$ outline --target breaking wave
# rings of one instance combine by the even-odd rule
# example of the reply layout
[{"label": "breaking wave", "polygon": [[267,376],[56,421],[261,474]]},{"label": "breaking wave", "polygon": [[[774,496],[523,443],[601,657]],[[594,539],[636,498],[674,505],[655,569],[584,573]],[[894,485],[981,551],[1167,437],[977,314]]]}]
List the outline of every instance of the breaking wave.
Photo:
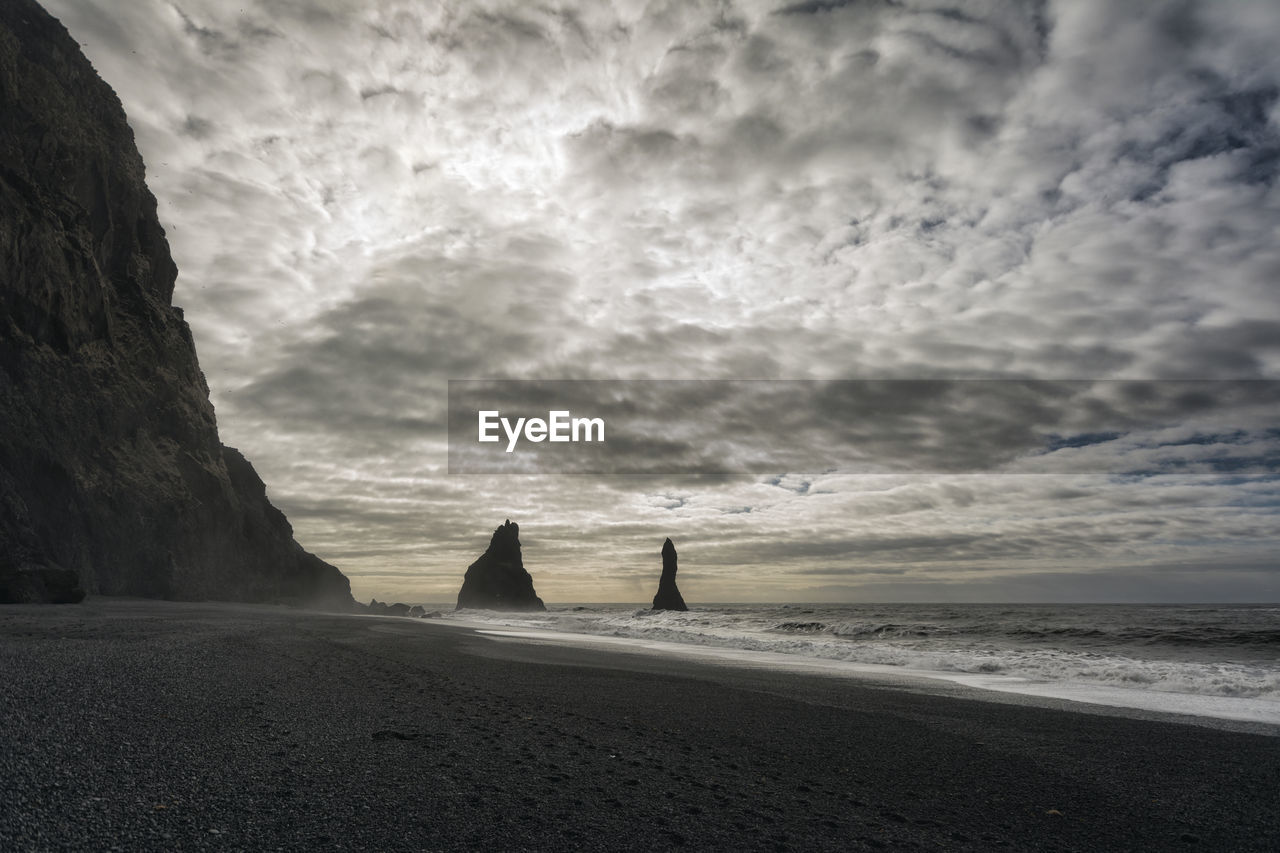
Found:
[{"label": "breaking wave", "polygon": [[659,612],[631,607],[580,605],[553,609],[544,614],[504,614],[470,611],[446,616],[497,625],[784,654],[946,673],[999,674],[1036,682],[1103,686],[1208,696],[1280,700],[1280,608],[1255,606],[1189,607],[1159,606],[859,605],[778,605],[706,607],[684,612]]}]

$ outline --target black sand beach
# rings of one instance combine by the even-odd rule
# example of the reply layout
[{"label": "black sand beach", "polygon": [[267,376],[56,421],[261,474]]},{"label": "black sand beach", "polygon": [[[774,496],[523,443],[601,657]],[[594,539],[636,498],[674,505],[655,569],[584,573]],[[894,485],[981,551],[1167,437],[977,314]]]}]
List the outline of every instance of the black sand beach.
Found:
[{"label": "black sand beach", "polygon": [[932,695],[835,678],[724,667],[631,654],[502,641],[424,621],[319,615],[266,607],[177,604],[95,598],[80,607],[0,608],[0,849],[652,850],[673,848],[740,850],[1280,850],[1280,736]]}]

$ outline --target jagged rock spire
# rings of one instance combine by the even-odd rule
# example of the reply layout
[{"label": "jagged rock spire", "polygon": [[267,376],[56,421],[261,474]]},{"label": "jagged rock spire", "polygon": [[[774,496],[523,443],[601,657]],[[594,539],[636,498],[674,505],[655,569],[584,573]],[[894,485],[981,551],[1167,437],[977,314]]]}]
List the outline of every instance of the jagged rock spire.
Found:
[{"label": "jagged rock spire", "polygon": [[534,590],[531,576],[523,566],[518,524],[507,520],[496,529],[486,552],[467,569],[455,609],[530,610],[545,610],[545,606]]},{"label": "jagged rock spire", "polygon": [[666,538],[662,549],[663,569],[659,584],[658,591],[654,598],[652,610],[666,610],[687,611],[688,609],[676,585],[675,577],[677,570],[677,553],[671,538]]}]

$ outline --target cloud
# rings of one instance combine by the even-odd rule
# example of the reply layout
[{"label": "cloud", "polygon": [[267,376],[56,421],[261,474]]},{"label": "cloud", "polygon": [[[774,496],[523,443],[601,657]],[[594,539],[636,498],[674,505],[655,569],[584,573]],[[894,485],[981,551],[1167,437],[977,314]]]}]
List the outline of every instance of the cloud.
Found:
[{"label": "cloud", "polygon": [[[782,425],[879,455],[928,460],[930,433],[972,471],[1060,443],[1040,464],[1145,471],[1143,482],[1062,473],[1038,478],[915,481],[895,489],[801,455],[747,480],[447,476],[442,426],[447,379],[1277,379],[1280,131],[1280,9],[1247,0],[1150,2],[754,2],[579,3],[554,8],[509,2],[138,0],[48,0],[127,107],[181,272],[175,297],[191,322],[225,437],[252,458],[308,545],[354,573],[359,595],[445,595],[491,527],[511,514],[546,552],[548,589],[569,598],[636,596],[661,537],[673,534],[710,570],[690,580],[706,597],[796,597],[818,587],[795,572],[807,568],[903,569],[892,590],[985,574],[1025,593],[1121,589],[1082,567],[1163,565],[1176,556],[1208,567],[1270,541],[1267,483],[1220,476],[1233,458],[1266,458],[1265,418],[1162,405],[1173,420],[1140,434],[1133,420],[1153,414],[1131,399],[998,400],[956,397],[926,412],[904,395],[902,418],[926,415],[914,445],[908,430],[840,431],[845,408],[771,399],[707,401],[707,425],[753,423],[758,448]],[[656,432],[646,451],[701,458],[687,437]],[[1234,541],[1175,518],[1186,495]],[[1082,585],[1022,582],[1017,571],[1046,572],[1080,575]],[[1037,405],[1067,425],[1042,430]],[[847,547],[837,565],[819,552]],[[1097,431],[1116,437],[1071,444]]]}]

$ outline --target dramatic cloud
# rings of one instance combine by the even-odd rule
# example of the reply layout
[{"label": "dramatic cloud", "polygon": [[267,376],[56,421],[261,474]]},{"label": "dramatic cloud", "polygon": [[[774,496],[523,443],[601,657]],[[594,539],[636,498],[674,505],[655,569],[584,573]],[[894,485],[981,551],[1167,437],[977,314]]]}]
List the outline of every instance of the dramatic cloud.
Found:
[{"label": "dramatic cloud", "polygon": [[[125,102],[181,273],[175,298],[192,324],[225,439],[251,457],[305,544],[349,572],[357,595],[446,600],[498,522],[517,519],[540,593],[550,601],[649,598],[663,536],[676,538],[689,600],[845,598],[1244,598],[1280,596],[1273,398],[1260,407],[1223,391],[1155,409],[1100,391],[1077,413],[1078,394],[1039,401],[1063,427],[1052,428],[1016,397],[898,402],[920,429],[841,433],[845,410],[783,396],[689,402],[742,441],[709,450],[655,429],[645,448],[657,461],[748,458],[753,476],[734,478],[448,475],[445,430],[448,379],[787,379],[1280,380],[1280,53],[1280,6],[1248,0],[861,2],[438,2],[338,0],[46,0]],[[818,447],[835,440],[877,459],[907,459],[914,475],[862,476],[838,459],[769,453],[781,426]],[[1007,464],[1040,475],[972,473]]]}]

